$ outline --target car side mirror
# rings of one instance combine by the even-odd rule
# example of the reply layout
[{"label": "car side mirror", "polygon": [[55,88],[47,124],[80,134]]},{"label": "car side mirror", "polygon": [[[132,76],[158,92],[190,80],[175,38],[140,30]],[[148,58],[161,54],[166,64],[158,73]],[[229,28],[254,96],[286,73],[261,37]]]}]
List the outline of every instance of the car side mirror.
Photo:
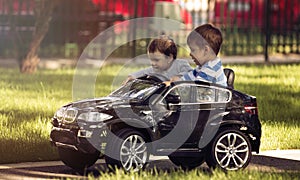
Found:
[{"label": "car side mirror", "polygon": [[180,103],[180,96],[178,95],[173,95],[169,94],[168,97],[167,95],[165,99],[168,104],[176,104]]}]

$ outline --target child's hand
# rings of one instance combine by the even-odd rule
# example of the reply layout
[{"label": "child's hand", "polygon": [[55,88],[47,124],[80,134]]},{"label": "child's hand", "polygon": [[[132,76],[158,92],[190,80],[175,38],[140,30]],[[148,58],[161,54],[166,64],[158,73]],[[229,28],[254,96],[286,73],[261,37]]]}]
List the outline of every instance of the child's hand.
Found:
[{"label": "child's hand", "polygon": [[130,80],[136,79],[132,76],[128,76],[127,79],[122,82],[122,86],[123,85],[127,84]]},{"label": "child's hand", "polygon": [[174,76],[169,80],[172,82],[176,81],[180,81],[181,79],[181,77],[179,76]]},{"label": "child's hand", "polygon": [[165,81],[163,82],[166,86],[170,86],[171,82],[172,81]]}]

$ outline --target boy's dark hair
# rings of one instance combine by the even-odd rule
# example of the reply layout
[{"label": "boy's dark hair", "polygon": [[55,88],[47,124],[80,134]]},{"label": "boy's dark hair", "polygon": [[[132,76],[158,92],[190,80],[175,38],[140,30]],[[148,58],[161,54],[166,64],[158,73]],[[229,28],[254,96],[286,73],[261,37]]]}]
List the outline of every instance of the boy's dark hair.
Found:
[{"label": "boy's dark hair", "polygon": [[209,45],[217,56],[218,52],[219,53],[222,43],[223,40],[221,31],[218,28],[211,24],[203,24],[205,25],[201,25],[196,28],[188,35],[187,42],[189,42],[194,41],[197,45],[201,47],[205,45]]},{"label": "boy's dark hair", "polygon": [[173,59],[176,59],[177,57],[177,47],[173,40],[167,36],[163,35],[158,38],[152,40],[149,45],[148,48],[148,52],[151,53],[155,53],[153,52],[158,51],[163,54],[167,56],[173,55]]}]

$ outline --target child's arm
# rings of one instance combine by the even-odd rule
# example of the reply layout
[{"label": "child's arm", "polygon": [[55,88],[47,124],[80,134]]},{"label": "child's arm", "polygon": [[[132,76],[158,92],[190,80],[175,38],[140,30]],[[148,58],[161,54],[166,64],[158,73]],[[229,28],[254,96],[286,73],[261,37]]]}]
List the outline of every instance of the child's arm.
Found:
[{"label": "child's arm", "polygon": [[129,76],[133,77],[134,78],[142,77],[142,76],[150,74],[154,72],[152,67],[148,67],[150,68],[146,68],[130,74]]},{"label": "child's arm", "polygon": [[150,68],[146,68],[136,72],[129,74],[126,80],[123,81],[122,85],[126,84],[128,81],[141,77],[145,75],[153,73],[153,71],[152,67],[148,67]]},{"label": "child's arm", "polygon": [[181,75],[185,74],[184,73],[192,71],[193,69],[190,65],[186,60],[181,60],[182,62],[179,67],[180,76]]}]

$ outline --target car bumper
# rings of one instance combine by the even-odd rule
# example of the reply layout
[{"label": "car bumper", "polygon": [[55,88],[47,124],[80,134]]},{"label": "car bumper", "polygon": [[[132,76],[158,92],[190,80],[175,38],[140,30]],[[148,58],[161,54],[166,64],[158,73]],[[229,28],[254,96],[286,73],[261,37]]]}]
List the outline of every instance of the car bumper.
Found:
[{"label": "car bumper", "polygon": [[96,141],[98,141],[95,145],[91,139],[93,138],[89,139],[84,137],[78,137],[78,133],[75,132],[68,129],[65,129],[57,127],[53,127],[50,134],[50,142],[54,145],[58,147],[66,148],[71,149],[85,153],[93,153],[97,151],[100,151],[99,146],[99,140]]}]

